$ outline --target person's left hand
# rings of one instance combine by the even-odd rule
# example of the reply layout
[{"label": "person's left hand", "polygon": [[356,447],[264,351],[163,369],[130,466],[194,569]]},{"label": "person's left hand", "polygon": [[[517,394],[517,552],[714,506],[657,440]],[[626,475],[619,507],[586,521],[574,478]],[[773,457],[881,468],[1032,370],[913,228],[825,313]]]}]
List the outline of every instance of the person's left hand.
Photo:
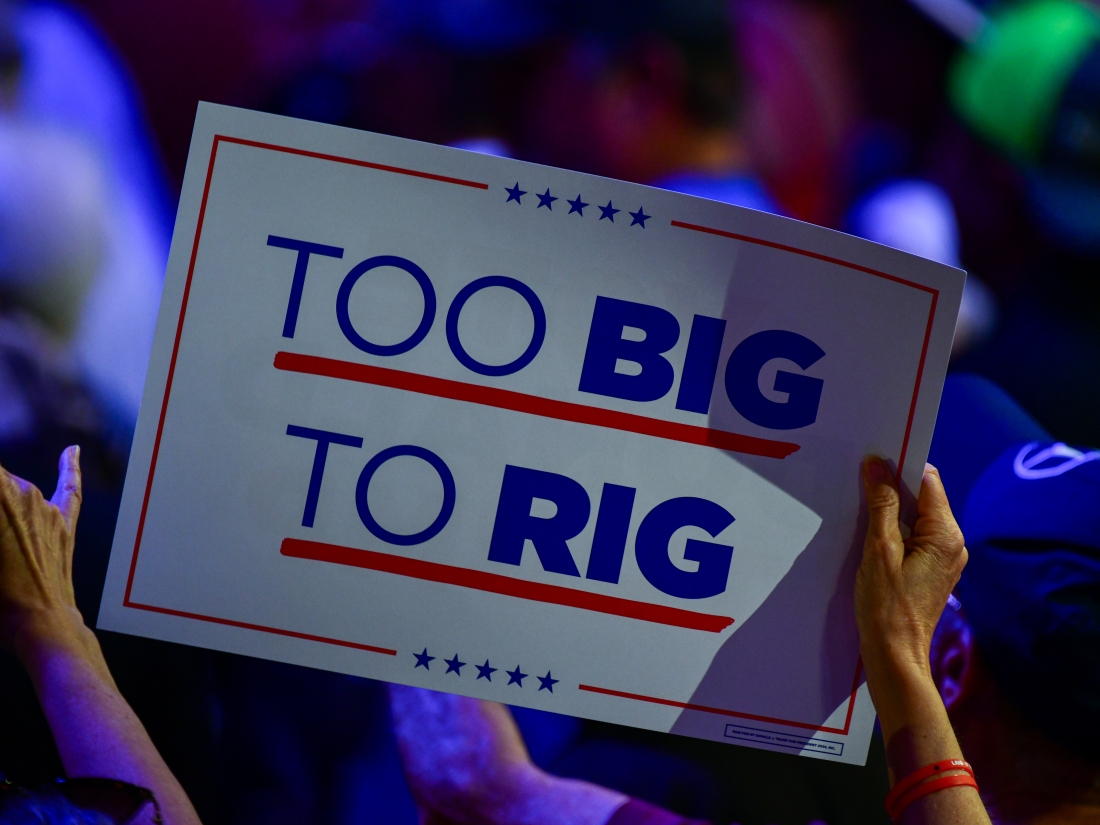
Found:
[{"label": "person's left hand", "polygon": [[38,488],[0,468],[0,644],[18,655],[24,643],[45,634],[65,632],[72,627],[84,627],[76,606],[72,582],[72,561],[76,526],[81,502],[81,478],[78,447],[70,447],[61,454],[57,489],[48,503]]}]

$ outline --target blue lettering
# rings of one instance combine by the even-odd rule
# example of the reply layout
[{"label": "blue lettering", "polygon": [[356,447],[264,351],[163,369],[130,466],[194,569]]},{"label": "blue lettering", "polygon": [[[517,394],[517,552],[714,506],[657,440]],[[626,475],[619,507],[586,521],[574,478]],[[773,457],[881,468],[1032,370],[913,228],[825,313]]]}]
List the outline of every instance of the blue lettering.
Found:
[{"label": "blue lettering", "polygon": [[[542,565],[546,571],[579,577],[579,572],[566,541],[581,533],[588,521],[591,507],[588,495],[579,483],[563,475],[506,465],[488,556],[489,560],[520,566],[525,540],[531,540]],[[551,518],[541,518],[530,515],[534,499],[548,500],[557,506],[557,511]]]},{"label": "blue lettering", "polygon": [[779,358],[790,360],[803,370],[807,369],[824,356],[825,352],[808,338],[790,331],[778,330],[766,330],[750,336],[740,343],[730,356],[725,372],[725,386],[730,402],[741,415],[752,423],[772,429],[787,430],[808,426],[816,421],[823,384],[823,379],[778,370],[773,387],[776,391],[789,394],[785,402],[774,401],[764,396],[759,390],[759,375],[766,362]]},{"label": "blue lettering", "polygon": [[284,322],[282,337],[293,338],[304,288],[305,279],[310,255],[315,254],[337,258],[343,258],[344,249],[277,236],[269,235],[266,245],[298,251],[293,277],[287,311]]},{"label": "blue lettering", "polygon": [[[424,448],[413,445],[397,445],[381,451],[370,460],[361,473],[355,489],[355,500],[358,513],[363,524],[376,537],[395,545],[408,546],[423,543],[437,535],[446,525],[453,513],[456,499],[456,486],[453,476],[445,462],[436,454]],[[433,523],[419,533],[404,535],[394,533],[383,528],[374,518],[369,507],[368,496],[370,481],[377,470],[388,460],[403,455],[422,459],[434,468],[443,484],[444,496],[440,511]]]},{"label": "blue lettering", "polygon": [[678,409],[707,414],[709,410],[726,324],[723,320],[695,314],[692,325],[676,403]]},{"label": "blue lettering", "polygon": [[[515,279],[503,276],[487,276],[471,282],[461,289],[452,302],[446,320],[446,334],[449,346],[457,360],[473,372],[491,376],[501,376],[515,373],[529,364],[537,355],[544,341],[546,330],[546,318],[544,308],[534,291],[525,284]],[[531,310],[534,323],[534,329],[530,343],[522,354],[512,362],[497,366],[484,364],[473,359],[462,346],[458,333],[458,322],[461,311],[466,302],[479,290],[494,286],[512,289],[525,299]]]},{"label": "blue lettering", "polygon": [[[674,315],[659,307],[602,297],[597,297],[578,390],[584,392],[636,401],[651,401],[663,397],[671,388],[675,378],[673,366],[661,355],[674,347],[679,337],[679,325]],[[616,372],[616,365],[619,360],[633,362],[641,368],[639,374],[631,375]],[[623,332],[626,327],[640,329],[646,334],[642,341],[623,339]]]},{"label": "blue lettering", "polygon": [[[424,270],[411,261],[398,256],[382,255],[362,261],[350,270],[341,285],[337,297],[336,311],[339,326],[348,341],[361,350],[374,355],[391,356],[407,352],[419,344],[427,335],[434,320],[436,308],[436,296],[431,282]],[[349,302],[352,291],[361,276],[373,269],[385,266],[395,267],[409,273],[417,282],[423,294],[424,306],[422,318],[416,330],[404,341],[391,345],[374,344],[361,336],[353,326],[349,313]]]},{"label": "blue lettering", "polygon": [[329,444],[336,444],[358,448],[362,448],[363,438],[293,425],[288,425],[286,433],[291,436],[316,440],[316,447],[303,515],[302,526],[313,527],[326,463]]},{"label": "blue lettering", "polygon": [[585,578],[613,583],[618,583],[625,551],[636,489],[608,483],[604,485],[599,506],[590,556]]},{"label": "blue lettering", "polygon": [[725,591],[734,547],[691,539],[687,540],[684,558],[699,563],[696,572],[683,571],[670,560],[669,544],[673,534],[684,526],[698,526],[714,537],[736,520],[725,509],[708,500],[692,497],[681,497],[666,501],[658,505],[646,515],[638,529],[635,545],[635,554],[639,568],[647,580],[660,591],[678,598],[699,599],[714,596]]}]

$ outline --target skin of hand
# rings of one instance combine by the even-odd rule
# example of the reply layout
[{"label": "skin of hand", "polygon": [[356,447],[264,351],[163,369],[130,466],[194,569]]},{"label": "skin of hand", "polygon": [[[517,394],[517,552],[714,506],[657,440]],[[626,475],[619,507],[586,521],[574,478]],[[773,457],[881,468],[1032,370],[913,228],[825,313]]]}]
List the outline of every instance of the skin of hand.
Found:
[{"label": "skin of hand", "polygon": [[928,464],[917,505],[918,517],[908,538],[902,539],[899,522],[900,498],[892,473],[882,461],[873,458],[864,463],[864,485],[868,514],[868,527],[862,562],[856,578],[856,613],[865,665],[869,668],[892,665],[931,677],[930,654],[933,634],[951,592],[957,584],[968,557],[963,535],[953,516],[937,470]]},{"label": "skin of hand", "polygon": [[[935,761],[964,758],[931,672],[930,651],[936,625],[968,559],[964,539],[952,513],[937,469],[927,464],[917,502],[917,517],[908,538],[903,538],[900,523],[900,494],[892,471],[883,461],[872,457],[863,463],[863,478],[868,516],[864,553],[856,579],[855,606],[867,683],[881,723],[892,780],[900,779]],[[969,823],[987,825],[990,821],[978,794],[970,787],[956,787],[932,793],[909,806],[902,815],[901,823]]]},{"label": "skin of hand", "polygon": [[36,486],[0,470],[0,629],[0,644],[17,656],[33,638],[51,638],[52,633],[67,634],[83,622],[76,607],[72,581],[72,558],[81,494],[78,448],[69,448],[61,456],[57,489],[48,504]]},{"label": "skin of hand", "polygon": [[409,786],[427,825],[602,825],[628,800],[622,794],[584,782],[560,779],[545,773],[531,762],[520,734],[508,709],[500,704],[407,686],[389,685],[393,725]]},{"label": "skin of hand", "polygon": [[[72,582],[72,559],[81,499],[79,447],[70,447],[61,454],[57,489],[49,503],[35,486],[0,469],[0,644],[19,658],[32,680],[68,776],[117,779],[153,790],[160,804],[165,825],[201,825],[188,798],[153,745],[140,721],[116,688],[95,636],[85,625],[76,606]],[[152,822],[151,806],[145,807],[134,822]]]}]

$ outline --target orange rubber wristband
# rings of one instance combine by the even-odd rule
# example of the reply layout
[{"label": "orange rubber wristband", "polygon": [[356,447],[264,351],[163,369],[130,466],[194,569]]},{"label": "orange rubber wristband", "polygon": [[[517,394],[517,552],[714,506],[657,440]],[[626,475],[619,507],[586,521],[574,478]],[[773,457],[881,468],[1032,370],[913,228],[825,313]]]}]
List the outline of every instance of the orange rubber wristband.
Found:
[{"label": "orange rubber wristband", "polygon": [[966,786],[972,787],[978,792],[978,786],[974,777],[968,774],[957,774],[957,775],[937,777],[914,787],[900,799],[889,813],[892,818],[896,821],[907,808],[914,802],[930,794],[953,787]]},{"label": "orange rubber wristband", "polygon": [[910,789],[931,778],[938,774],[956,770],[963,770],[973,777],[974,773],[970,764],[964,760],[958,759],[949,759],[930,764],[918,770],[897,782],[887,795],[885,801],[885,805],[888,813],[894,808],[901,796],[907,793]]}]

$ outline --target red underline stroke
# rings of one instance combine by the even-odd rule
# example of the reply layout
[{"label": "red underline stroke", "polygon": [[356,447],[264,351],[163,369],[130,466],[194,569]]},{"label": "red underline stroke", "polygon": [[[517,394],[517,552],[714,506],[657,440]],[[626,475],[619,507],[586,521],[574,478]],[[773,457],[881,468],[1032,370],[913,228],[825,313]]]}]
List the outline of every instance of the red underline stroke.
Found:
[{"label": "red underline stroke", "polygon": [[289,557],[327,562],[467,588],[526,600],[559,605],[688,629],[719,633],[734,623],[732,618],[642,602],[485,572],[390,554],[286,537],[281,544],[280,554]]},{"label": "red underline stroke", "polygon": [[782,459],[801,448],[797,444],[770,440],[702,427],[660,420],[623,412],[539,397],[512,391],[369,365],[281,351],[274,357],[274,367],[281,370],[334,378],[387,387],[565,421],[619,430],[746,454]]}]

